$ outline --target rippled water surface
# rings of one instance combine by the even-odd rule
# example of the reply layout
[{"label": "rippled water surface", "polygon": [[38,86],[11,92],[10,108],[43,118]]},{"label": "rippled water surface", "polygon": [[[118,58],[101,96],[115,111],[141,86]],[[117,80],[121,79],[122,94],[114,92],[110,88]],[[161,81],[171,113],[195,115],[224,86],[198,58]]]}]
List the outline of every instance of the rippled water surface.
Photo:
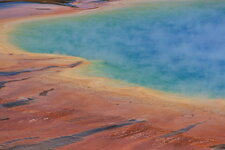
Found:
[{"label": "rippled water surface", "polygon": [[47,20],[22,24],[12,35],[12,42],[28,51],[44,53],[57,53],[78,56],[93,60],[102,60],[94,63],[95,75],[109,77],[168,92],[177,93],[192,96],[202,96],[212,98],[225,98],[225,0],[191,0],[189,1],[172,1],[150,2],[142,3],[127,7],[100,12],[58,19]]}]

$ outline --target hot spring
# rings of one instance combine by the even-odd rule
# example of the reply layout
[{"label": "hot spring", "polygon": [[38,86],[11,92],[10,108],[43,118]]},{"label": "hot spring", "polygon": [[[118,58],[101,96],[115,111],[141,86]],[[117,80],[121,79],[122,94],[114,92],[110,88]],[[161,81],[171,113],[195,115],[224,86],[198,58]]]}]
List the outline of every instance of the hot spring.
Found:
[{"label": "hot spring", "polygon": [[171,1],[167,1],[154,1],[144,2],[125,7],[73,16],[55,19],[37,21],[21,24],[11,35],[11,41],[16,45],[28,51],[42,53],[53,53],[71,55],[86,58],[92,61],[94,70],[98,70],[93,75],[107,77],[133,83],[137,85],[177,94],[199,97],[214,98],[225,98],[225,0],[191,0]]}]

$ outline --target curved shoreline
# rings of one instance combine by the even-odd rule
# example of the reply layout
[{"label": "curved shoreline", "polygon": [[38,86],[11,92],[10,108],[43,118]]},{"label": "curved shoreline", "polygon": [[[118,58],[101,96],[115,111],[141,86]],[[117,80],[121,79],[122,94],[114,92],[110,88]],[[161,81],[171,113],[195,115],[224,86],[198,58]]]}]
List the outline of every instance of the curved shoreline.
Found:
[{"label": "curved shoreline", "polygon": [[[127,3],[127,0],[123,0],[121,1],[111,2],[111,3],[105,6],[99,8],[93,9],[90,10],[90,9],[72,12],[73,13],[67,12],[63,12],[49,15],[45,15],[30,17],[21,18],[17,20],[13,19],[13,20],[6,21],[6,23],[3,23],[3,26],[7,25],[8,27],[4,30],[3,31],[5,35],[0,39],[7,39],[2,42],[1,40],[0,42],[2,43],[6,43],[3,45],[5,45],[11,49],[14,49],[16,53],[18,51],[20,52],[27,53],[30,55],[61,55],[59,54],[42,54],[34,53],[19,49],[19,48],[14,45],[10,44],[9,39],[8,41],[8,36],[10,32],[13,32],[13,30],[16,30],[17,25],[20,25],[27,22],[31,22],[41,20],[41,21],[49,19],[55,19],[68,17],[78,15],[85,15],[89,13],[94,13],[100,11],[106,11],[110,9],[114,9],[118,8],[125,7],[128,5],[132,5],[136,3],[140,3],[140,2],[136,2],[136,0],[130,1],[126,4],[124,3]],[[173,93],[169,93],[162,91],[157,90],[144,87],[140,86],[130,83],[126,83],[123,81],[119,81],[115,79],[107,79],[108,81],[105,82],[115,81],[118,83],[124,83],[128,85],[133,85],[135,86],[130,88],[133,88],[138,87],[139,89],[141,88],[144,90],[142,91],[153,93],[160,93],[156,95],[163,95],[168,98],[169,97],[171,96],[173,99],[184,100],[188,100],[186,101],[192,100],[196,100],[194,101],[200,100],[204,100],[207,98],[194,97],[190,97],[178,94]],[[89,77],[91,78],[101,80],[101,78],[101,77]],[[90,63],[84,58],[78,58],[81,59],[82,59],[88,62],[86,63]],[[142,0],[141,2],[144,2],[149,0]],[[124,6],[120,6],[122,1]],[[106,80],[106,78],[104,77],[102,77],[103,80]],[[65,56],[68,57],[72,57],[74,56]],[[76,58],[77,58],[79,57],[74,57]],[[100,82],[102,81],[97,81]]]},{"label": "curved shoreline", "polygon": [[[58,98],[54,102],[51,97],[45,99],[50,101],[49,108],[41,108],[46,102],[37,102],[37,108],[33,106],[29,109],[29,105],[22,106],[23,108],[16,107],[12,113],[7,110],[2,110],[4,115],[9,112],[10,116],[17,115],[15,112],[23,112],[19,115],[18,123],[23,117],[23,113],[28,114],[28,123],[36,122],[30,115],[41,117],[45,118],[59,119],[58,122],[63,120],[57,116],[73,112],[76,105],[70,108],[69,104],[73,104],[73,95],[68,96],[76,90],[76,96],[85,99],[85,103],[75,100],[79,104],[81,108],[78,116],[82,116],[85,111],[93,115],[100,114],[101,123],[94,121],[93,127],[101,125],[105,122],[105,117],[116,115],[109,120],[106,119],[106,123],[122,121],[125,118],[129,119],[135,118],[148,121],[144,125],[136,126],[137,130],[145,130],[146,126],[155,128],[153,131],[157,133],[155,138],[164,133],[166,138],[172,135],[167,135],[172,131],[197,122],[204,122],[201,130],[192,132],[183,137],[179,134],[174,134],[182,137],[189,138],[196,142],[197,148],[203,148],[222,143],[222,133],[216,131],[224,129],[222,122],[225,122],[224,115],[224,110],[225,102],[221,100],[208,101],[204,100],[192,100],[172,94],[167,94],[163,92],[153,90],[142,87],[136,87],[118,86],[117,81],[111,79],[94,77],[85,77],[79,74],[80,68],[77,69],[80,65],[73,67],[71,65],[80,61],[82,62],[81,66],[83,67],[90,63],[85,59],[76,57],[51,54],[37,54],[24,51],[8,43],[7,33],[11,32],[19,23],[41,19],[64,17],[65,13],[62,12],[53,14],[41,16],[4,20],[0,25],[2,29],[0,37],[0,53],[2,53],[0,57],[1,69],[2,72],[23,70],[28,68],[39,69],[51,66],[57,66],[44,72],[36,71],[27,76],[23,73],[19,75],[10,77],[5,76],[0,79],[6,81],[15,81],[14,78],[30,77],[31,79],[22,81],[29,85],[28,90],[23,83],[18,82],[16,85],[9,85],[10,89],[2,88],[2,97],[4,104],[10,102],[11,100],[29,96],[43,88],[51,88],[58,89],[59,93],[52,92],[53,99]],[[0,139],[1,143],[16,138],[13,136],[5,136],[8,134],[7,129],[16,130],[6,122],[3,126],[5,130]],[[103,7],[96,10],[88,10],[72,13],[66,11],[67,16],[83,13],[91,12],[115,7],[126,1],[115,2],[115,5]],[[205,134],[204,130],[209,130],[218,137],[209,142],[205,139],[209,139],[208,134]],[[67,132],[59,134],[68,135],[76,128],[70,125]],[[123,136],[122,130],[111,134],[114,136]],[[145,140],[141,139],[140,142],[134,143],[140,146],[141,144],[148,145]],[[75,132],[89,128],[89,124],[84,127],[75,129]],[[18,138],[22,135],[31,136],[32,133],[25,133],[18,133]],[[58,136],[52,128],[53,131],[48,134],[53,137]],[[60,114],[55,114],[62,106],[68,111],[60,110]],[[68,98],[68,102],[61,101],[59,98]],[[188,143],[182,143],[189,148],[194,148]],[[197,137],[206,143],[198,143]],[[48,140],[49,136],[40,134],[44,138]],[[44,114],[43,111],[53,111],[49,114]],[[116,99],[116,106],[122,107],[118,110],[114,105]],[[217,128],[210,129],[212,125]],[[128,148],[134,147],[132,143]],[[20,85],[25,89],[19,89]],[[128,127],[128,130],[136,130]],[[77,147],[73,143],[72,148]],[[160,146],[162,143],[155,142]],[[121,143],[125,144],[127,139]],[[103,139],[97,136],[101,141]],[[28,132],[33,130],[27,129]],[[40,131],[35,134],[42,133]],[[74,75],[75,71],[78,74]],[[220,121],[220,123],[216,122],[214,121]],[[119,147],[121,144],[117,143]],[[47,126],[45,124],[41,126]],[[97,104],[98,106],[93,106]],[[25,124],[26,122],[21,123]]]},{"label": "curved shoreline", "polygon": [[[112,9],[120,8],[123,6],[117,6],[118,4],[118,2],[115,2],[115,6],[110,4],[96,9],[90,10],[84,10],[76,12],[68,13],[69,12],[63,13],[58,13],[49,15],[45,15],[29,17],[21,18],[17,19],[7,20],[0,24],[0,26],[3,26],[2,37],[0,42],[5,44],[3,45],[7,47],[7,48],[3,50],[10,50],[6,52],[9,53],[11,52],[16,53],[22,53],[35,56],[41,55],[39,56],[46,56],[50,55],[54,56],[61,56],[66,58],[67,57],[72,57],[80,59],[85,60],[87,64],[89,63],[87,59],[86,61],[85,58],[81,58],[72,56],[65,56],[58,54],[42,54],[34,53],[27,51],[21,49],[9,43],[9,33],[16,29],[17,25],[20,25],[27,22],[31,22],[40,20],[55,19],[68,17],[76,15],[84,15],[88,13],[92,13],[94,12],[107,10]],[[197,98],[188,98],[183,96],[179,96],[179,94],[175,94],[165,93],[165,92],[138,86],[139,89],[143,89],[143,92],[149,93],[147,92],[154,93],[160,93],[157,95],[165,95],[167,98],[171,96],[173,97],[173,100],[176,96],[179,100],[180,99],[186,100],[191,99],[197,100]],[[123,83],[123,81],[113,80],[115,79],[110,79],[103,77],[88,77],[91,79],[104,80],[108,80],[104,82],[106,82],[115,81],[118,83]],[[130,87],[131,89],[134,88],[135,91],[136,86],[134,87]],[[136,2],[135,0],[132,2],[130,2],[132,6],[132,3]],[[73,78],[73,74],[71,72],[71,78]],[[132,83],[127,83],[127,85],[132,85]],[[120,5],[122,3],[120,2],[119,2]],[[4,28],[4,26],[8,26]],[[102,81],[98,81],[96,82],[100,82]],[[104,85],[104,83],[103,82],[103,87]],[[121,1],[124,2],[124,1],[125,0]],[[147,0],[142,0],[145,1]]]}]

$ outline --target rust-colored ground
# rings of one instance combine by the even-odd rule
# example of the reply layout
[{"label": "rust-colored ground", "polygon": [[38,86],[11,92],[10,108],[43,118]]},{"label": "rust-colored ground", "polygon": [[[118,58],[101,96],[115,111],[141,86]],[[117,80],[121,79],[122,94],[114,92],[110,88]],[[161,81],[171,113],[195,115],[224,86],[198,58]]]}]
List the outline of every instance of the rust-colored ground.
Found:
[{"label": "rust-colored ground", "polygon": [[[196,150],[219,149],[225,149],[225,104],[223,100],[190,100],[180,97],[138,87],[130,87],[123,85],[117,86],[107,79],[84,77],[75,73],[89,65],[87,60],[74,57],[54,55],[34,54],[21,51],[17,48],[7,43],[7,33],[10,29],[13,22],[20,20],[19,16],[10,15],[10,17],[2,19],[0,25],[1,29],[0,42],[0,149],[25,150],[47,150],[51,149],[70,150]],[[59,6],[52,8],[53,10],[40,14],[43,15],[58,14],[81,11],[78,9]],[[29,18],[25,12],[21,17],[22,20],[25,16]],[[40,13],[35,13],[30,16],[34,17]]]}]

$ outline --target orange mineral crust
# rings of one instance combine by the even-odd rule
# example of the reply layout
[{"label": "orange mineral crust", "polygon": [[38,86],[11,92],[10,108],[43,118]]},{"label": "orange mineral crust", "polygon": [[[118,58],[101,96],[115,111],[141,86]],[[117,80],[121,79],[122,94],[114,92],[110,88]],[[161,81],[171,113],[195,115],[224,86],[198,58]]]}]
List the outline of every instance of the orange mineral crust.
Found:
[{"label": "orange mineral crust", "polygon": [[[225,104],[224,100],[195,100],[168,94],[140,87],[133,87],[115,82],[110,79],[84,76],[80,74],[81,70],[89,65],[88,61],[84,59],[75,57],[45,54],[35,54],[23,51],[8,43],[8,38],[7,34],[18,22],[35,18],[43,18],[77,12],[81,12],[80,8],[65,8],[61,6],[54,13],[48,12],[41,14],[35,14],[30,16],[24,15],[17,17],[3,18],[0,24],[1,29],[0,40],[0,145],[0,149],[5,150],[47,150],[51,149],[68,150],[195,150],[224,149],[225,145],[225,112],[224,110]],[[117,1],[107,5],[107,7],[120,5],[122,1]],[[95,10],[102,11],[99,8]]]}]

